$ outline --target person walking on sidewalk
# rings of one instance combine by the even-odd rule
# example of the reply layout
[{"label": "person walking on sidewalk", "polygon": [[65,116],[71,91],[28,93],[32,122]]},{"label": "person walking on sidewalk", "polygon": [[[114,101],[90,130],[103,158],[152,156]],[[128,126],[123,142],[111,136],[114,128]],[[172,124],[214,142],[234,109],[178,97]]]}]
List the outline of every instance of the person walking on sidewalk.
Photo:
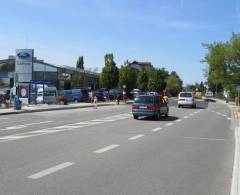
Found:
[{"label": "person walking on sidewalk", "polygon": [[117,95],[116,100],[116,104],[119,105],[120,97],[121,96]]},{"label": "person walking on sidewalk", "polygon": [[93,99],[94,104],[94,108],[97,109],[97,107],[98,99],[96,95],[95,95]]}]

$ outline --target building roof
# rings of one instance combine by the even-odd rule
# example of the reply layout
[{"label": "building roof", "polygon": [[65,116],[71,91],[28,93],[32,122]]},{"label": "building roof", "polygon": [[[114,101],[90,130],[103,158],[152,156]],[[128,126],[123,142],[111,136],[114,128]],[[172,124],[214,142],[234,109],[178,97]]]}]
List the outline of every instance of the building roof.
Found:
[{"label": "building roof", "polygon": [[132,61],[134,62],[130,63],[131,64],[133,68],[140,69],[142,68],[147,69],[153,68],[153,66],[151,62],[146,62]]}]

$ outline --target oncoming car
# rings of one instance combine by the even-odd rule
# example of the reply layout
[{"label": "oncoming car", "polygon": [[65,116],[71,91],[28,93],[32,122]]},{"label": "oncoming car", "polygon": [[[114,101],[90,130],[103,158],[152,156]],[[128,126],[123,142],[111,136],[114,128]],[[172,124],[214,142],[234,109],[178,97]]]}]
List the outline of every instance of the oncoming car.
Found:
[{"label": "oncoming car", "polygon": [[134,119],[138,119],[138,117],[143,116],[155,117],[158,121],[159,120],[161,115],[165,115],[167,117],[169,112],[169,108],[167,104],[164,101],[161,95],[141,95],[137,97],[136,97],[132,106],[132,112]]},{"label": "oncoming car", "polygon": [[178,96],[178,108],[186,106],[190,106],[191,107],[196,108],[196,103],[195,94],[192,92],[180,92]]}]

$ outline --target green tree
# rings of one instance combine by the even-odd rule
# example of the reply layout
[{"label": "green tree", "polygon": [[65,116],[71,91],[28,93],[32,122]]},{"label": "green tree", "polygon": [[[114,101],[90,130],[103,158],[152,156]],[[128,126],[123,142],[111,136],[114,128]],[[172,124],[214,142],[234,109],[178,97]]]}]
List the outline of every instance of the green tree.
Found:
[{"label": "green tree", "polygon": [[148,90],[151,91],[161,92],[161,91],[165,90],[166,86],[166,80],[168,76],[168,72],[163,68],[159,69],[153,68],[149,71],[148,78],[149,76],[148,83]]},{"label": "green tree", "polygon": [[172,73],[171,71],[171,73],[167,79],[166,84],[167,82],[166,90],[171,94],[174,96],[175,96],[181,91],[182,87],[182,83],[183,83],[181,79],[177,74],[177,73],[173,71]]},{"label": "green tree", "polygon": [[147,91],[148,85],[148,75],[145,69],[143,68],[139,71],[137,79],[137,88],[142,91]]},{"label": "green tree", "polygon": [[84,57],[83,56],[79,56],[77,61],[76,66],[78,69],[84,69]]},{"label": "green tree", "polygon": [[123,66],[122,65],[119,71],[119,84],[118,84],[121,89],[124,84],[126,87],[126,92],[129,92],[135,88],[136,88],[137,84],[136,85],[137,79],[137,74],[138,74],[137,70],[136,70],[129,65],[128,61],[126,61]]},{"label": "green tree", "polygon": [[102,73],[100,75],[100,79],[102,87],[110,89],[112,88],[116,88],[118,84],[119,78],[119,70],[114,61],[114,59],[113,54],[106,54],[105,57],[105,65],[102,70]]},{"label": "green tree", "polygon": [[[226,43],[215,43],[211,44],[204,44],[205,48],[207,48],[209,52],[206,55],[203,61],[210,65],[208,69],[208,81],[211,86],[216,93],[217,93],[222,86],[226,86],[227,79],[227,63],[226,59],[227,55],[227,50],[228,44]],[[215,90],[214,88],[215,86]]]}]

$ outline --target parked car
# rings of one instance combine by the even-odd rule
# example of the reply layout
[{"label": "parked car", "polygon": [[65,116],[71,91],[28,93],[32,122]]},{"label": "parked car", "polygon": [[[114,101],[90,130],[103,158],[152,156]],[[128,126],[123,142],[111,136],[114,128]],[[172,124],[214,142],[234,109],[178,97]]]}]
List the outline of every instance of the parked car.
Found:
[{"label": "parked car", "polygon": [[150,116],[154,117],[158,120],[159,120],[161,115],[165,115],[167,117],[169,113],[169,109],[168,105],[164,102],[162,96],[158,95],[141,95],[137,97],[136,97],[132,106],[132,112],[134,119],[138,119],[138,117],[143,116]]},{"label": "parked car", "polygon": [[60,94],[62,95],[60,96],[64,96],[64,99],[68,102],[88,102],[89,100],[89,95],[87,90],[85,89],[71,89],[69,90],[61,90]]},{"label": "parked car", "polygon": [[5,103],[10,103],[10,91],[12,90],[8,89],[0,89],[0,104]]},{"label": "parked car", "polygon": [[121,90],[115,89],[111,89],[109,92],[109,99],[111,100],[115,100],[118,96],[120,100],[123,100],[123,92]]},{"label": "parked car", "polygon": [[96,96],[99,102],[100,101],[106,101],[106,97],[103,92],[95,91],[93,97]]},{"label": "parked car", "polygon": [[36,100],[38,104],[44,103],[49,104],[57,104],[58,102],[58,93],[56,87],[46,87],[46,89],[45,87],[43,91],[43,88],[39,88],[37,92],[37,96]]},{"label": "parked car", "polygon": [[194,92],[180,92],[178,96],[178,108],[186,106],[190,106],[191,107],[196,108],[196,101]]}]

